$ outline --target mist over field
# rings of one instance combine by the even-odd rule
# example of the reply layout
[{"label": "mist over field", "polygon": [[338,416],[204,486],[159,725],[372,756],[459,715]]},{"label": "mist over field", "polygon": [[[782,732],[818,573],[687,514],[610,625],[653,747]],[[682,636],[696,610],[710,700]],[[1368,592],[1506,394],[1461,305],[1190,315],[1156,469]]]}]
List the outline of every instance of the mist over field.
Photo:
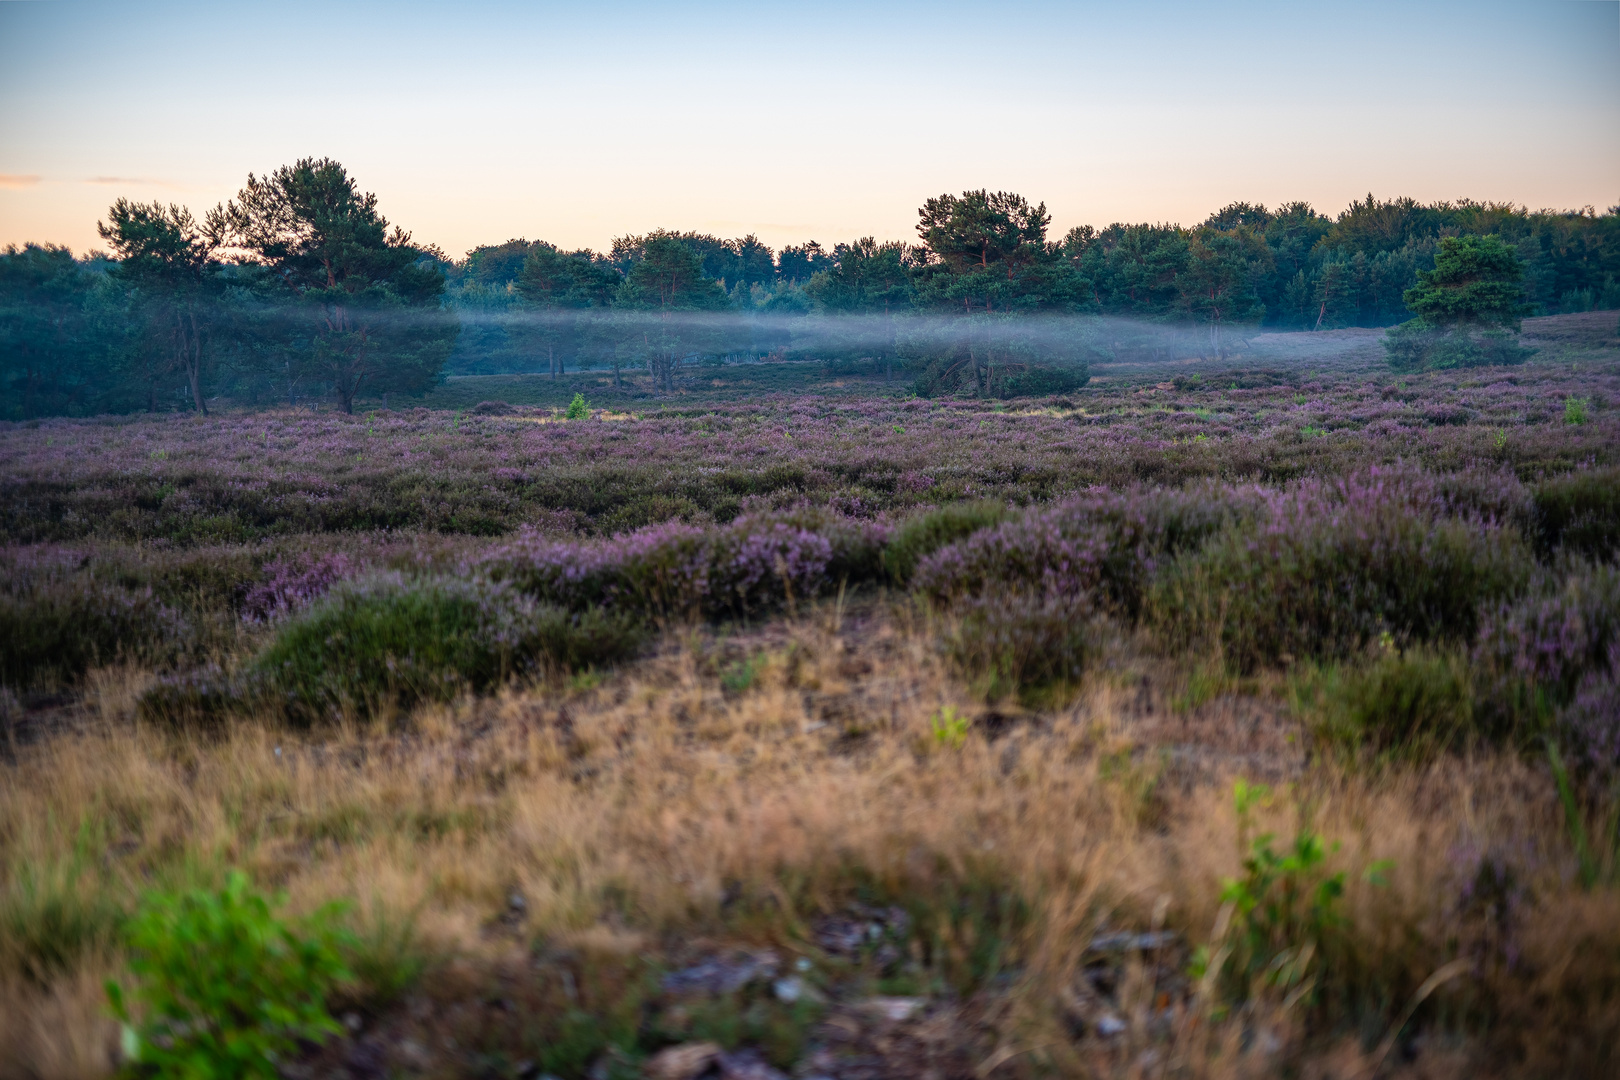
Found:
[{"label": "mist over field", "polygon": [[0,7],[0,83],[0,711],[0,1080],[1092,1080],[1529,1080],[1620,1075],[1620,207],[1613,204],[1617,5],[1363,4],[1354,11],[1261,5],[709,8],[357,5],[153,9],[80,1]]}]

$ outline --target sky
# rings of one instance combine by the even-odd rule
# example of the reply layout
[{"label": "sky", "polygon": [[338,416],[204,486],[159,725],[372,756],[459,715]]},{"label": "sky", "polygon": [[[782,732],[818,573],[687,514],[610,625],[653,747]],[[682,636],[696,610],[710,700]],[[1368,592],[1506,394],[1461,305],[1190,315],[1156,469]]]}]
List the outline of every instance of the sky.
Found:
[{"label": "sky", "polygon": [[0,244],[54,241],[81,252],[99,245],[94,226],[117,196],[185,204],[198,213],[232,196],[248,177],[310,155],[341,160],[391,221],[453,256],[516,236],[604,250],[613,237],[663,227],[786,243],[915,237],[916,211],[926,197],[975,188],[1010,190],[1047,204],[1056,237],[1073,225],[1133,221],[1195,223],[1225,203],[1303,200],[1332,215],[1360,196],[1495,200],[1556,209],[1620,204],[1620,1],[1606,0],[1217,3],[1150,2],[712,3],[320,2],[0,0]]}]

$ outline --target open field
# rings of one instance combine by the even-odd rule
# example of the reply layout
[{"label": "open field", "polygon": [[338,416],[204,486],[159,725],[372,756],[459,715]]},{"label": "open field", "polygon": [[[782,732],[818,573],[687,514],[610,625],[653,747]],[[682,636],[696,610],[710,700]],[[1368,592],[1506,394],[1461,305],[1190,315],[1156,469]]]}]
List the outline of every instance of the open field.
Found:
[{"label": "open field", "polygon": [[[348,969],[327,997],[343,1033],[278,1061],[283,1076],[766,1077],[1535,1077],[1611,1075],[1620,1065],[1620,349],[1613,311],[1526,320],[1527,365],[1391,376],[1372,331],[1260,335],[1225,360],[1094,365],[1091,384],[1060,398],[918,400],[876,376],[795,363],[692,369],[672,394],[614,394],[593,374],[452,379],[425,408],[340,414],[299,410],[0,424],[0,1077],[105,1077],[122,1054],[103,981],[130,981],[129,920],[152,890],[217,889],[238,869],[300,916],[344,900]],[[588,421],[559,415],[579,390],[599,409]]]}]

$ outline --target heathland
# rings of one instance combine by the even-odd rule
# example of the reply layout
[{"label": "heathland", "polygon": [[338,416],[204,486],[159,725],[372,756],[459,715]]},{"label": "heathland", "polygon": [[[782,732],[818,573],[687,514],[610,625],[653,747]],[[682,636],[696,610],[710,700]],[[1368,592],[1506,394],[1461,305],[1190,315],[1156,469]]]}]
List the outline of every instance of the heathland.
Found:
[{"label": "heathland", "polygon": [[1595,1077],[1620,1069],[1620,215],[1370,198],[1330,220],[1307,205],[1230,205],[1194,227],[1119,224],[1048,239],[1046,208],[1005,191],[941,195],[919,208],[918,241],[789,245],[657,230],[591,253],[517,239],[451,260],[390,224],[337,162],[307,159],[249,182],[213,212],[118,200],[101,229],[109,256],[32,244],[0,258],[0,1077],[746,1077]]},{"label": "heathland", "polygon": [[[683,368],[658,393],[591,372],[454,378],[406,409],[298,409],[44,419],[0,425],[0,755],[0,1075],[76,1078],[154,1069],[207,1042],[217,1075],[354,1076],[1184,1076],[1599,1076],[1614,1071],[1620,1029],[1620,345],[1614,311],[1526,319],[1521,363],[1391,373],[1376,330],[1257,334],[1204,357],[1122,352],[1058,395],[915,397],[875,365],[778,361]],[[229,1069],[226,1034],[265,1038]]]}]

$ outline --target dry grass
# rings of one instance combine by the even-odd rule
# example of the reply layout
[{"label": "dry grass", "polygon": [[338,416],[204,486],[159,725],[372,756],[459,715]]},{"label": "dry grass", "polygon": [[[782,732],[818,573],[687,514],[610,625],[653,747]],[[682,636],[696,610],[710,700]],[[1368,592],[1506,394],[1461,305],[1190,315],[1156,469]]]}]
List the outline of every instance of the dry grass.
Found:
[{"label": "dry grass", "polygon": [[[813,954],[810,923],[861,898],[939,913],[920,961],[953,1010],[933,1022],[978,1074],[1372,1076],[1377,1042],[1422,981],[1454,957],[1470,958],[1469,972],[1433,992],[1384,1069],[1412,1075],[1570,1075],[1611,1058],[1620,1019],[1620,895],[1576,889],[1562,821],[1547,780],[1510,757],[1450,762],[1373,778],[1311,768],[1278,792],[1257,823],[1286,839],[1307,826],[1340,845],[1330,863],[1347,871],[1348,957],[1317,1011],[1267,1002],[1222,1014],[1171,988],[1164,970],[1127,963],[1117,998],[1129,1031],[1115,1040],[1076,1036],[1068,1024],[1086,946],[1097,926],[1170,927],[1192,946],[1207,941],[1219,915],[1221,879],[1239,872],[1238,827],[1223,757],[1174,741],[1178,726],[1143,716],[1131,679],[1099,677],[1068,710],[1041,716],[986,715],[947,675],[929,637],[878,610],[837,626],[827,611],[725,642],[695,633],[596,687],[539,686],[417,713],[403,729],[342,730],[311,737],[252,723],[213,736],[138,727],[130,707],[139,673],[99,673],[84,724],[24,751],[0,776],[0,1075],[43,1078],[104,1076],[114,1065],[115,1034],[102,1008],[101,981],[120,964],[110,920],[149,886],[218,881],[231,866],[289,894],[295,911],[349,897],[363,935],[409,952],[437,972],[398,1003],[372,1006],[398,1030],[438,1031],[454,1013],[422,1002],[488,997],[487,986],[556,976],[526,956],[642,956],[674,963],[711,942]],[[1526,892],[1514,918],[1494,919],[1463,899],[1481,852],[1512,865]],[[978,719],[960,748],[934,736],[932,721],[947,706]],[[446,1076],[473,1066],[425,1035],[419,1070]],[[989,929],[1003,936],[1002,978],[985,978],[973,960]],[[1387,887],[1362,880],[1371,864],[1393,860]],[[499,1024],[485,1016],[477,1030],[499,1043]]]}]

